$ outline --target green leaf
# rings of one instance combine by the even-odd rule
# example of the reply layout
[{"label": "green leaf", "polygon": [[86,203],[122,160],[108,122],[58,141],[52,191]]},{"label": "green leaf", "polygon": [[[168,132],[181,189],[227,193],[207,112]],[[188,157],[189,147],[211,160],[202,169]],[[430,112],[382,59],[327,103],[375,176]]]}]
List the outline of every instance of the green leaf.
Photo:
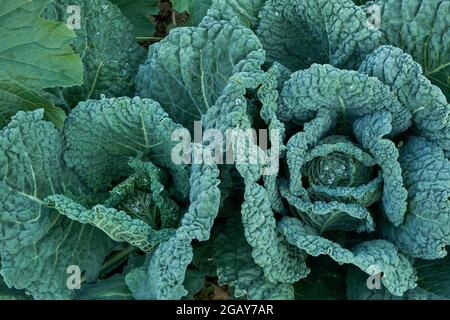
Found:
[{"label": "green leaf", "polygon": [[211,6],[213,0],[192,0],[189,5],[189,19],[187,23],[187,25],[196,26],[200,23],[204,16],[206,16],[208,10]]},{"label": "green leaf", "polygon": [[402,170],[398,161],[399,152],[394,142],[383,137],[389,135],[392,130],[392,117],[390,113],[386,112],[376,112],[371,115],[368,115],[357,120],[354,124],[354,133],[357,139],[363,147],[371,153],[382,172],[383,182],[383,188],[380,206],[383,211],[389,220],[396,226],[402,223],[406,209],[406,202],[408,195],[406,190],[403,186]]},{"label": "green leaf", "polygon": [[41,108],[45,108],[45,118],[53,122],[57,127],[61,129],[65,116],[64,111],[56,107],[49,101],[38,93],[41,89],[56,87],[68,87],[83,84],[83,69],[80,57],[73,52],[70,43],[75,36],[74,32],[68,29],[65,24],[44,20],[40,16],[45,7],[52,0],[38,0],[34,1],[20,0],[2,0],[0,4],[0,36],[2,43],[0,50],[0,128],[6,125],[9,120],[17,111],[24,110],[31,111]]},{"label": "green leaf", "polygon": [[190,299],[194,299],[194,295],[201,291],[205,283],[205,275],[203,272],[196,270],[192,269],[188,269],[186,273],[186,274],[183,285],[186,289],[188,292],[187,298]]},{"label": "green leaf", "polygon": [[22,290],[18,290],[11,288],[8,287],[4,282],[0,274],[0,300],[29,300],[33,297],[26,295],[24,291]]},{"label": "green leaf", "polygon": [[308,277],[294,284],[295,296],[296,300],[346,300],[345,283],[345,267],[338,264],[328,257],[322,256],[317,257],[312,257],[308,258],[308,264],[312,270]]},{"label": "green leaf", "polygon": [[155,25],[151,17],[157,15],[159,12],[159,0],[109,0],[113,3],[119,7],[124,15],[128,18],[133,25],[134,29],[134,33],[137,38],[144,38],[153,36],[155,29]]},{"label": "green leaf", "polygon": [[61,193],[83,202],[89,199],[89,191],[66,166],[62,158],[62,139],[59,132],[51,123],[42,121],[43,109],[30,112],[18,112],[12,119],[6,128],[0,131],[0,177],[0,238],[1,274],[8,286],[20,289],[24,289],[36,299],[67,299],[73,297],[76,292],[67,286],[68,276],[67,269],[71,266],[78,266],[87,281],[95,281],[103,261],[115,245],[107,236],[95,228],[68,219],[46,205],[44,198],[52,194]]},{"label": "green leaf", "polygon": [[218,213],[220,201],[219,180],[219,171],[216,165],[193,165],[190,182],[191,188],[189,197],[190,201],[189,209],[184,216],[181,223],[174,236],[160,245],[149,258],[143,267],[132,270],[127,276],[127,281],[135,299],[180,299],[189,293],[183,285],[188,265],[192,262],[193,254],[192,240],[205,241],[209,239],[212,225]]},{"label": "green leaf", "polygon": [[36,90],[54,87],[67,87],[81,84],[83,80],[83,71],[80,57],[71,50],[70,43],[76,34],[67,28],[65,24],[44,20],[40,16],[45,7],[52,0],[1,0],[0,5],[0,36],[2,43],[0,50],[0,80],[20,85],[30,90]]},{"label": "green leaf", "polygon": [[133,299],[132,295],[125,282],[125,278],[121,275],[116,274],[109,278],[104,280],[100,280],[95,283],[85,284],[74,298],[76,300],[131,300]]},{"label": "green leaf", "polygon": [[[208,10],[208,15],[217,17],[217,19],[230,21],[237,18],[240,24],[248,28],[255,30],[259,20],[258,15],[264,4],[267,0],[212,0],[212,4],[209,12]],[[199,0],[192,2],[191,7],[193,4]]]},{"label": "green leaf", "polygon": [[145,252],[151,251],[156,245],[169,239],[174,233],[174,229],[167,229],[155,230],[141,220],[132,218],[123,211],[119,211],[113,208],[108,208],[102,205],[98,205],[89,210],[85,208],[81,205],[62,195],[53,195],[44,199],[48,206],[55,209],[61,214],[71,219],[84,224],[89,224],[98,228],[107,234],[113,240],[119,242],[126,242],[139,248]]},{"label": "green leaf", "polygon": [[338,116],[337,123],[338,133],[349,134],[352,130],[352,125],[355,120],[363,116],[379,111],[386,111],[391,113],[393,117],[392,124],[392,137],[404,131],[411,126],[411,114],[408,109],[402,106],[393,92],[378,79],[353,71],[339,69],[329,65],[323,65],[313,64],[309,69],[298,71],[292,74],[290,79],[286,82],[281,94],[281,104],[278,110],[278,115],[281,120],[297,123],[303,123],[314,116],[319,109],[335,110]]},{"label": "green leaf", "polygon": [[418,287],[407,291],[402,297],[393,296],[384,286],[379,289],[369,290],[366,285],[367,279],[367,275],[354,268],[349,269],[347,276],[347,296],[349,299],[366,300],[394,300],[398,299],[417,300],[437,300],[450,299],[450,275],[449,271],[450,265],[450,255],[442,259],[430,260],[415,259],[414,266],[417,271],[418,279]]},{"label": "green leaf", "polygon": [[[238,78],[237,73],[242,70],[246,71],[256,63],[256,59],[264,53],[259,51],[261,45],[252,31],[233,22],[221,21],[206,17],[199,27],[186,27],[174,29],[164,40],[151,46],[147,60],[140,68],[136,79],[137,95],[158,101],[173,120],[192,130],[194,126],[194,121],[199,121],[204,114],[215,104],[229,82]],[[217,59],[221,59],[219,64]]]},{"label": "green leaf", "polygon": [[349,267],[346,277],[346,295],[348,300],[442,300],[444,297],[439,296],[420,287],[419,286],[413,289],[408,290],[402,296],[397,296],[392,294],[382,285],[369,290],[368,285],[369,276],[365,273],[355,267]]},{"label": "green leaf", "polygon": [[365,10],[357,6],[350,0],[304,0],[300,1],[282,0],[268,0],[261,11],[259,24],[256,32],[264,47],[267,52],[269,62],[278,61],[294,71],[307,68],[314,63],[328,63],[334,66],[349,69],[355,69],[364,57],[370,52],[377,47],[382,34],[377,30],[367,27],[367,19]]},{"label": "green leaf", "polygon": [[384,42],[399,47],[414,57],[414,60],[421,64],[425,75],[436,85],[440,87],[449,101],[450,97],[450,39],[449,35],[450,21],[450,1],[446,0],[380,0],[367,3],[368,6],[375,4],[379,6],[381,11],[381,22],[380,26],[384,36]]},{"label": "green leaf", "polygon": [[3,81],[0,81],[0,128],[7,124],[12,116],[17,112],[21,110],[27,111],[31,111],[42,108],[44,109],[44,116],[46,120],[51,121],[59,130],[63,127],[65,116],[65,111],[55,106],[45,98],[19,85]]},{"label": "green leaf", "polygon": [[359,243],[350,250],[342,247],[338,244],[316,234],[313,230],[309,229],[298,219],[289,217],[285,217],[279,223],[279,227],[285,236],[287,241],[292,244],[305,251],[312,256],[327,255],[340,264],[353,264],[363,271],[370,275],[383,273],[381,281],[393,295],[400,296],[409,289],[413,289],[416,285],[417,277],[412,266],[405,256],[399,253],[397,248],[391,243],[385,240],[374,240]]},{"label": "green leaf", "polygon": [[437,143],[446,150],[450,150],[450,126],[447,120],[450,116],[450,105],[439,87],[434,85],[424,76],[423,69],[410,55],[399,48],[388,45],[383,45],[367,56],[360,67],[359,71],[377,78],[385,84],[390,87],[391,91],[395,93],[400,103],[411,112],[413,119],[413,123],[415,132],[433,142]]},{"label": "green leaf", "polygon": [[171,0],[172,6],[178,13],[182,13],[188,11],[191,0]]},{"label": "green leaf", "polygon": [[188,192],[188,176],[187,169],[181,165],[175,165],[171,159],[171,152],[176,143],[171,140],[171,136],[174,131],[183,128],[171,120],[157,102],[147,99],[122,97],[118,98],[95,100],[90,100],[80,103],[70,114],[67,119],[64,130],[66,142],[66,148],[64,157],[68,166],[72,168],[88,186],[96,191],[107,191],[112,182],[131,175],[133,170],[128,164],[130,158],[144,155],[157,165],[168,170],[175,181],[174,185],[184,194]]},{"label": "green leaf", "polygon": [[276,282],[271,282],[264,276],[264,272],[254,261],[252,257],[252,248],[246,241],[242,224],[239,218],[235,217],[228,220],[222,233],[216,238],[215,242],[214,257],[217,267],[218,282],[219,286],[229,285],[233,288],[235,298],[240,298],[244,297],[250,300],[275,299],[279,299],[284,300],[289,299],[293,299],[294,295],[293,285]]},{"label": "green leaf", "polygon": [[83,85],[63,89],[62,94],[69,106],[74,107],[78,102],[90,99],[98,99],[103,95],[110,97],[134,96],[134,78],[140,64],[145,60],[146,50],[137,44],[133,31],[133,26],[123,14],[118,7],[107,0],[56,0],[48,6],[43,14],[45,18],[65,22],[73,15],[67,9],[69,5],[76,5],[80,7],[80,29],[74,29],[77,37],[70,43],[74,51],[81,56],[84,68]]},{"label": "green leaf", "polygon": [[421,137],[411,136],[400,150],[399,160],[402,170],[404,185],[408,192],[408,205],[405,220],[397,229],[389,223],[385,223],[381,229],[382,234],[394,243],[403,251],[413,257],[425,259],[437,259],[445,257],[447,253],[445,247],[450,244],[450,206],[448,198],[448,191],[450,187],[450,164],[441,147]]},{"label": "green leaf", "polygon": [[265,189],[256,183],[246,185],[244,198],[245,198],[241,211],[246,240],[252,248],[252,256],[256,264],[263,269],[265,277],[270,281],[274,283],[280,282],[291,284],[307,276],[310,271],[305,265],[303,253],[295,247],[290,245],[277,233],[276,226],[276,221],[267,196]]},{"label": "green leaf", "polygon": [[418,274],[418,286],[426,291],[444,298],[446,299],[450,299],[450,255],[447,255],[444,259],[431,260],[427,260],[417,259],[414,264]]}]

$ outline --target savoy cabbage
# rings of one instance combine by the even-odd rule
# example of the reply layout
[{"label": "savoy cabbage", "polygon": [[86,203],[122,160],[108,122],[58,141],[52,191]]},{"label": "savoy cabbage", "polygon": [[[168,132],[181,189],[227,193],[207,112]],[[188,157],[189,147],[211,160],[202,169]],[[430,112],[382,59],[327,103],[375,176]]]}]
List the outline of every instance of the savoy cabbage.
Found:
[{"label": "savoy cabbage", "polygon": [[[196,299],[208,281],[226,289],[228,298],[243,299],[450,299],[450,264],[446,247],[450,245],[450,87],[450,0],[203,0],[175,3],[175,9],[191,12],[186,26],[175,27],[164,38],[146,48],[136,42],[136,34],[145,33],[147,24],[128,18],[139,9],[125,1],[91,0],[44,0],[0,2],[0,196],[0,299]],[[180,147],[176,132],[199,138],[198,128],[225,136],[230,129],[268,131],[265,147],[252,138],[243,145],[238,134],[214,151],[232,151],[228,162],[198,161],[198,153],[217,142],[209,136]],[[73,15],[68,6],[80,8],[80,27],[69,31],[64,23]],[[371,20],[374,8],[379,15],[379,27]],[[174,155],[190,161],[175,162]]]}]

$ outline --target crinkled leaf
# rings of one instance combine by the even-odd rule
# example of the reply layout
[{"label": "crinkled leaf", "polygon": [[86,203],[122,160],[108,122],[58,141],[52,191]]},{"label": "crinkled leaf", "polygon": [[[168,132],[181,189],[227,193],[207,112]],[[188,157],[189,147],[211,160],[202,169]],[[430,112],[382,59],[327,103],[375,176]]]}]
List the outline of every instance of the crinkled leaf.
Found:
[{"label": "crinkled leaf", "polygon": [[348,68],[352,69],[358,66],[361,60],[378,45],[381,35],[379,31],[368,26],[365,10],[357,6],[350,0],[304,0],[300,1],[280,0],[268,0],[261,11],[257,34],[268,54],[269,61],[279,61],[292,70],[306,69],[314,63],[328,63],[338,67]]},{"label": "crinkled leaf", "polygon": [[74,300],[131,300],[133,299],[132,295],[125,282],[125,278],[121,275],[116,274],[109,278],[104,280],[100,280],[94,283],[83,285],[81,289],[75,297]]},{"label": "crinkled leaf", "polygon": [[303,254],[296,248],[286,243],[282,237],[277,233],[276,226],[276,221],[266,193],[263,187],[255,183],[246,186],[244,198],[246,199],[242,205],[242,220],[247,241],[252,248],[252,256],[256,264],[262,268],[267,279],[272,282],[293,283],[306,276],[310,271],[304,263]]},{"label": "crinkled leaf", "polygon": [[63,127],[65,116],[65,112],[60,108],[54,106],[52,102],[25,88],[19,85],[4,81],[0,81],[0,128],[4,127],[9,121],[12,116],[19,111],[31,111],[43,108],[44,110],[44,116],[46,120],[53,122],[53,124],[59,128]]},{"label": "crinkled leaf", "polygon": [[396,244],[402,250],[411,256],[426,259],[436,259],[443,258],[447,253],[445,246],[450,244],[450,204],[449,200],[450,180],[450,162],[445,158],[443,150],[439,146],[420,137],[410,137],[406,143],[400,150],[399,161],[401,165],[404,185],[408,192],[408,205],[405,220],[397,229],[387,222],[381,230],[385,236]]},{"label": "crinkled leaf", "polygon": [[102,205],[95,206],[91,209],[86,209],[81,205],[66,197],[61,195],[53,195],[46,198],[45,200],[50,208],[55,208],[61,214],[71,219],[84,224],[89,224],[98,228],[107,234],[112,240],[120,242],[126,242],[139,248],[145,252],[152,250],[157,245],[162,242],[167,241],[170,237],[174,235],[174,230],[168,229],[155,230],[141,220],[132,218],[123,211],[119,211],[113,208],[108,208]]},{"label": "crinkled leaf", "polygon": [[74,297],[75,292],[66,286],[69,275],[66,271],[70,265],[78,265],[88,281],[95,280],[105,256],[112,250],[113,242],[100,231],[93,227],[84,225],[66,218],[47,206],[43,199],[49,195],[60,193],[85,202],[88,197],[87,191],[72,172],[66,167],[62,158],[62,146],[60,134],[51,123],[42,121],[43,109],[28,113],[19,112],[0,133],[0,174],[3,178],[0,184],[0,238],[1,272],[7,284],[18,289],[24,289],[36,299],[57,299]]},{"label": "crinkled leaf", "polygon": [[315,64],[308,69],[293,73],[290,79],[285,85],[281,94],[282,104],[277,112],[280,119],[286,121],[303,122],[308,120],[314,116],[316,111],[320,109],[334,110],[338,115],[337,129],[342,133],[349,133],[353,122],[358,118],[379,111],[386,111],[392,113],[392,137],[404,131],[411,126],[411,115],[407,108],[403,107],[387,86],[377,79],[354,71],[341,70],[329,65],[319,65]]},{"label": "crinkled leaf", "polygon": [[340,264],[353,264],[370,275],[379,273],[383,273],[381,281],[392,294],[399,296],[408,290],[416,287],[416,282],[417,278],[415,271],[406,257],[399,253],[396,247],[391,243],[385,240],[375,240],[363,242],[357,245],[351,250],[341,247],[340,245],[313,233],[305,227],[300,220],[293,218],[284,218],[279,223],[279,227],[285,236],[287,241],[305,251],[312,256],[327,255]]},{"label": "crinkled leaf", "polygon": [[[102,94],[108,97],[133,96],[134,90],[134,78],[139,65],[145,58],[146,51],[136,43],[133,33],[133,26],[124,16],[118,7],[107,0],[56,0],[47,7],[44,16],[49,19],[66,22],[74,14],[67,9],[69,5],[79,6],[81,16],[80,29],[74,29],[77,36],[71,44],[75,52],[81,56],[84,67],[83,85],[69,88],[62,90],[62,94],[71,108],[81,101],[100,98]],[[62,86],[60,83],[54,86]]]},{"label": "crinkled leaf", "polygon": [[377,112],[359,119],[354,124],[354,132],[361,145],[370,152],[381,169],[383,180],[383,191],[381,199],[381,207],[389,220],[396,226],[402,223],[406,209],[406,200],[408,195],[406,190],[403,186],[402,170],[398,161],[399,151],[393,142],[387,139],[383,139],[383,137],[390,134],[392,130],[392,117],[390,113],[386,112]]},{"label": "crinkled leaf", "polygon": [[[240,24],[248,28],[252,29],[256,29],[258,22],[258,15],[264,4],[266,0],[212,0],[212,3],[210,11],[208,11],[208,15],[217,15],[218,18],[227,20],[231,20],[237,18]],[[197,0],[192,2],[197,2]]]},{"label": "crinkled leaf", "polygon": [[414,57],[414,60],[421,64],[425,75],[436,85],[440,87],[449,100],[450,96],[450,1],[446,0],[379,0],[367,3],[367,5],[378,5],[381,13],[381,22],[380,26],[384,36],[383,42],[399,47]]},{"label": "crinkled leaf", "polygon": [[252,249],[246,241],[242,224],[238,219],[230,219],[227,223],[224,232],[217,237],[215,244],[214,256],[217,267],[218,282],[221,287],[226,284],[232,287],[236,298],[245,297],[251,300],[272,299],[293,299],[294,293],[292,285],[279,283],[272,283],[265,278],[263,270],[255,263],[252,257]]},{"label": "crinkled leaf", "polygon": [[391,294],[383,287],[376,290],[369,290],[366,284],[367,276],[353,269],[349,270],[347,277],[347,296],[349,299],[366,300],[387,300],[396,299],[419,300],[437,300],[450,299],[450,282],[449,269],[450,257],[446,256],[444,259],[430,260],[415,259],[414,265],[418,275],[418,287],[408,291],[400,298]]},{"label": "crinkled leaf", "polygon": [[154,99],[159,102],[169,115],[177,122],[192,130],[196,120],[200,120],[210,107],[214,105],[232,76],[253,63],[253,56],[261,46],[260,42],[250,30],[233,22],[219,21],[207,16],[198,27],[185,27],[172,30],[169,35],[160,42],[151,46],[147,60],[140,68],[136,79],[137,95]]},{"label": "crinkled leaf", "polygon": [[157,15],[159,12],[159,0],[110,0],[113,4],[117,5],[128,20],[133,24],[133,28],[134,34],[137,38],[144,38],[153,36],[155,29],[155,25],[151,17]]},{"label": "crinkled leaf", "polygon": [[441,300],[443,298],[418,286],[405,292],[402,296],[397,296],[392,294],[382,285],[378,288],[368,289],[368,275],[355,267],[350,267],[347,273],[346,282],[347,299],[352,300]]},{"label": "crinkled leaf", "polygon": [[70,114],[67,119],[64,131],[66,142],[65,160],[69,167],[73,168],[86,184],[95,190],[106,191],[112,182],[131,174],[132,170],[128,165],[129,158],[141,155],[149,156],[154,163],[168,170],[173,175],[174,183],[184,195],[188,188],[188,178],[186,170],[183,166],[177,166],[171,160],[171,153],[175,142],[171,142],[171,135],[174,130],[182,128],[174,123],[162,109],[158,103],[148,99],[122,97],[118,98],[96,100],[90,100],[80,103]]},{"label": "crinkled leaf", "polygon": [[450,116],[450,106],[440,88],[435,86],[425,77],[421,67],[410,55],[395,47],[389,46],[382,46],[366,57],[361,66],[359,71],[367,74],[376,77],[391,88],[401,103],[410,110],[414,121],[414,128],[417,133],[433,142],[437,143],[446,150],[450,150],[450,125],[448,120]]},{"label": "crinkled leaf", "polygon": [[188,291],[184,288],[183,283],[188,265],[193,261],[193,249],[191,243],[193,239],[204,241],[208,240],[213,222],[218,213],[220,201],[220,192],[218,188],[219,171],[215,165],[195,165],[192,170],[190,182],[191,187],[190,194],[190,206],[174,236],[160,245],[151,256],[148,262],[141,268],[131,271],[127,277],[127,281],[135,299],[179,299],[187,295]]}]

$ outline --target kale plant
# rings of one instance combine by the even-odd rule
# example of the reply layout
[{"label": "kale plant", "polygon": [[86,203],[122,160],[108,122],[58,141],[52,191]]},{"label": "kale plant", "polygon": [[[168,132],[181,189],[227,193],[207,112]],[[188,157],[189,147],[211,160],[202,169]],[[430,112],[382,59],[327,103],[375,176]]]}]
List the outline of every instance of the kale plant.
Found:
[{"label": "kale plant", "polygon": [[450,299],[450,263],[446,249],[450,244],[450,0],[212,0],[174,1],[175,10],[190,12],[188,26],[173,27],[165,37],[147,48],[136,40],[136,35],[152,33],[137,4],[156,14],[154,1],[137,2],[97,0],[5,0],[0,7],[0,263],[0,299],[200,299],[210,283],[223,288],[231,299]]}]

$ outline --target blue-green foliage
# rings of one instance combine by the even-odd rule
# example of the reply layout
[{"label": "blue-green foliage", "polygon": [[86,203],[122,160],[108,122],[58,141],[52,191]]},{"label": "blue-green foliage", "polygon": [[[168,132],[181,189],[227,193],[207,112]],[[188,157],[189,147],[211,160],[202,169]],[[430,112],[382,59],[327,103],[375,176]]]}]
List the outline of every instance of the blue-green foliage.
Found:
[{"label": "blue-green foliage", "polygon": [[[174,28],[163,40],[150,46],[146,62],[143,50],[133,41],[132,26],[108,0],[78,1],[85,14],[72,46],[81,56],[85,70],[83,86],[51,90],[47,96],[72,107],[60,129],[44,119],[44,109],[16,113],[0,132],[0,299],[194,299],[203,295],[208,282],[221,287],[230,298],[243,299],[405,299],[450,299],[449,260],[446,249],[450,242],[450,108],[448,103],[449,55],[450,0],[390,0],[364,1],[340,0],[201,0],[177,7],[191,12],[190,26]],[[178,130],[194,134],[194,121],[225,136],[227,129],[268,129],[267,146],[233,135],[228,142],[234,163],[175,163],[172,157],[177,143],[172,134]],[[379,30],[367,23],[366,10],[372,5],[378,5],[385,22]],[[58,0],[44,11],[46,18],[66,19],[65,0]],[[79,267],[81,289],[70,289],[68,267]],[[186,144],[190,151],[210,146],[211,140]],[[106,35],[121,29],[120,36],[109,42]],[[119,18],[111,25],[103,21],[109,16]],[[264,171],[277,163],[277,170]],[[381,287],[373,289],[377,278]]]}]

